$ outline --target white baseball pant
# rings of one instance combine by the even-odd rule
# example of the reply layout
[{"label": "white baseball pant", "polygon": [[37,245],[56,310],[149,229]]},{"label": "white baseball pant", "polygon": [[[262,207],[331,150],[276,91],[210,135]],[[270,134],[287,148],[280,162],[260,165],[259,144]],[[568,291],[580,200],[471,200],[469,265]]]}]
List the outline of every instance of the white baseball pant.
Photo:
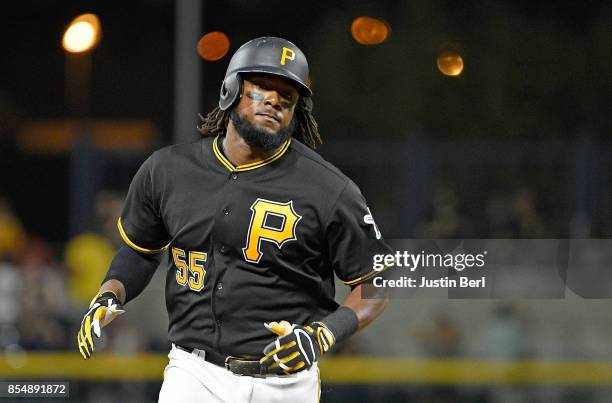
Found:
[{"label": "white baseball pant", "polygon": [[287,403],[318,403],[320,396],[320,379],[318,366],[316,362],[311,368],[291,375],[259,377],[243,376],[235,374],[226,369],[206,361],[200,357],[197,350],[190,353],[173,346],[168,356],[169,362],[164,371],[164,379],[159,396],[159,403],[173,403],[177,402],[186,403],[204,402],[227,403]]}]

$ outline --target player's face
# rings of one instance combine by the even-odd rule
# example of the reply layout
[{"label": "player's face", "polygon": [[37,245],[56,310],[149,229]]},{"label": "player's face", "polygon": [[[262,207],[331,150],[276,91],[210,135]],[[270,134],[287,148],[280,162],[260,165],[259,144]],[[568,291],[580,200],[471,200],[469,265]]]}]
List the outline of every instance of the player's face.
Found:
[{"label": "player's face", "polygon": [[239,103],[236,108],[241,117],[247,119],[251,124],[264,131],[270,134],[275,134],[289,126],[292,121],[299,94],[295,87],[285,78],[273,75],[257,74],[249,74],[244,76],[242,88],[242,95]]}]

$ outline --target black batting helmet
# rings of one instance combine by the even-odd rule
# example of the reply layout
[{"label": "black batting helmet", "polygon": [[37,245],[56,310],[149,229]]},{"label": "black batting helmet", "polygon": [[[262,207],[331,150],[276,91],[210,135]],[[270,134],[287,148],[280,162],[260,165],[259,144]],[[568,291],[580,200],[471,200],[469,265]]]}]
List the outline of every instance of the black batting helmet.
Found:
[{"label": "black batting helmet", "polygon": [[225,110],[232,106],[238,97],[242,82],[241,73],[266,73],[284,77],[294,82],[302,97],[312,97],[312,92],[307,84],[309,75],[308,63],[304,54],[296,45],[284,39],[275,37],[262,37],[251,40],[240,47],[231,58],[224,80],[221,87],[219,104],[220,110]]}]

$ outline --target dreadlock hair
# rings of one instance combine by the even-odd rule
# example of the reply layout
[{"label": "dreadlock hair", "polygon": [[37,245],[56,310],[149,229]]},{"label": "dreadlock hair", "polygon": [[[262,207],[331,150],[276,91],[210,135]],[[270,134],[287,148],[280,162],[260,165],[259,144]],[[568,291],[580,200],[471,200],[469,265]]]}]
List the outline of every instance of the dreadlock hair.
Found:
[{"label": "dreadlock hair", "polygon": [[[322,144],[322,139],[318,130],[318,125],[312,113],[313,105],[312,100],[308,97],[301,97],[295,109],[293,118],[296,119],[297,126],[293,137],[300,141],[312,149],[315,149],[318,145]],[[205,116],[199,114],[202,123],[198,128],[199,132],[204,136],[213,136],[213,137],[225,135],[230,118],[230,108],[224,111],[217,106]]]}]

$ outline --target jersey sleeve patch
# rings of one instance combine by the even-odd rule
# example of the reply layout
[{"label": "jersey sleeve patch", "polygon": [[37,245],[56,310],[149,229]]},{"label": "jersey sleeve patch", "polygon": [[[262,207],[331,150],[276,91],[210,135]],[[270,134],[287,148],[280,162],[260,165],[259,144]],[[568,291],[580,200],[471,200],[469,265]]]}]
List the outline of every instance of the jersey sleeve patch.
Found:
[{"label": "jersey sleeve patch", "polygon": [[326,230],[326,236],[331,264],[338,278],[346,284],[352,286],[362,283],[375,276],[378,272],[373,270],[371,256],[380,252],[388,250],[365,199],[356,185],[349,181],[334,205]]}]

